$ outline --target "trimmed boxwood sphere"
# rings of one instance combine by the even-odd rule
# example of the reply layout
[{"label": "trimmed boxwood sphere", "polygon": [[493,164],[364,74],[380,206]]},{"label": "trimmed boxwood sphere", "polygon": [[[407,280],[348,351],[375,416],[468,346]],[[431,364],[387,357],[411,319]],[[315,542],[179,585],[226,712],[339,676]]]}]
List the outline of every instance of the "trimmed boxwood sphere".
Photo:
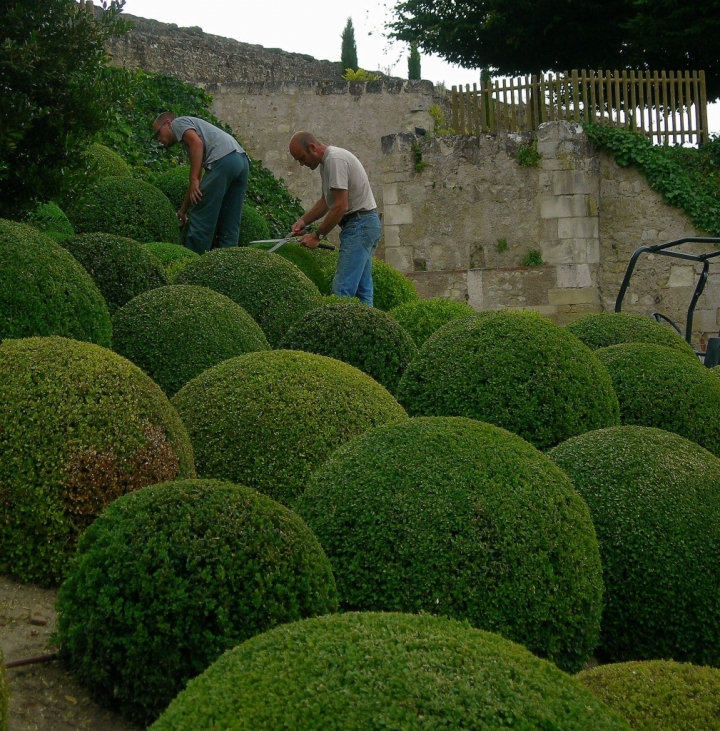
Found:
[{"label": "trimmed boxwood sphere", "polygon": [[198,254],[182,245],[159,242],[152,242],[144,245],[150,252],[160,260],[171,283],[179,271],[189,264],[192,260],[198,258]]},{"label": "trimmed boxwood sphere", "polygon": [[174,210],[179,210],[183,204],[185,195],[189,184],[189,176],[190,170],[189,166],[176,166],[158,175],[150,175],[150,182],[160,190],[169,200]]},{"label": "trimmed boxwood sphere", "polygon": [[595,353],[609,373],[620,405],[620,419],[622,424],[631,424],[658,428],[679,434],[720,456],[720,380],[698,362],[675,349],[652,344],[630,343],[600,349]]},{"label": "trimmed boxwood sphere", "polygon": [[105,299],[111,314],[138,295],[148,290],[166,285],[169,281],[162,264],[146,247],[130,239],[109,234],[95,233],[73,237],[62,242],[62,246],[68,250],[83,266],[93,279]]},{"label": "trimmed boxwood sphere", "polygon": [[595,429],[619,424],[618,403],[608,374],[593,353],[570,333],[543,317],[531,312],[502,311],[479,313],[473,316],[452,321],[438,330],[421,348],[418,356],[406,370],[398,389],[398,399],[411,416],[464,416],[492,423],[520,435],[540,449],[546,449],[572,436]]},{"label": "trimmed boxwood sphere", "polygon": [[599,647],[600,657],[612,661],[665,658],[720,666],[720,563],[717,556],[720,543],[720,461],[706,450],[675,434],[643,427],[627,426],[595,431],[570,439],[548,454],[566,473],[589,507],[598,537],[606,591]]},{"label": "trimmed boxwood sphere", "polygon": [[623,716],[629,723],[631,728],[640,731],[720,731],[720,670],[710,668],[659,660],[646,662],[632,662],[600,666],[578,674],[576,678],[600,700]]},{"label": "trimmed boxwood sphere", "polygon": [[62,657],[74,676],[97,695],[129,717],[146,724],[155,719],[190,679],[202,672],[227,649],[279,624],[336,611],[336,591],[330,565],[314,535],[296,514],[253,490],[222,481],[188,480],[152,486],[124,496],[108,507],[79,540],[77,553],[58,595],[58,635]]},{"label": "trimmed boxwood sphere", "polygon": [[246,246],[255,240],[266,239],[270,237],[270,231],[268,223],[261,214],[256,211],[250,204],[245,203],[243,207],[243,211],[238,243],[239,246]]},{"label": "trimmed boxwood sphere", "polygon": [[173,402],[187,427],[195,452],[199,473],[202,477],[225,479],[252,487],[288,505],[305,487],[311,473],[340,445],[374,426],[406,419],[405,411],[384,388],[358,369],[330,358],[297,351],[268,351],[247,354],[221,363],[192,380],[175,395]]},{"label": "trimmed boxwood sphere", "polygon": [[84,195],[77,199],[67,212],[69,218],[77,233],[92,233],[101,232],[131,238],[140,242],[165,241],[171,243],[178,243],[179,231],[176,213],[166,196],[159,190],[147,182],[132,178],[120,177],[108,177],[103,179]]},{"label": "trimmed boxwood sphere", "polygon": [[132,175],[129,167],[123,158],[118,154],[106,146],[98,143],[94,143],[87,150],[85,154],[88,164],[88,172],[91,179],[98,181],[104,178],[111,177],[121,177],[130,178]]},{"label": "trimmed boxwood sphere", "polygon": [[182,422],[159,387],[132,363],[103,347],[62,338],[55,337],[5,340],[0,346],[0,571],[24,580],[49,584],[61,580],[79,534],[111,501],[131,490],[170,479],[194,476],[192,449]]},{"label": "trimmed boxwood sphere", "polygon": [[491,425],[464,418],[417,418],[369,431],[336,451],[315,473],[295,506],[318,537],[333,566],[342,607],[347,610],[429,612],[469,621],[472,626],[501,633],[567,670],[578,671],[595,646],[599,631],[603,584],[598,545],[588,510],[565,475],[545,456],[519,437]]},{"label": "trimmed boxwood sphere", "polygon": [[593,350],[623,343],[640,342],[666,346],[676,349],[695,359],[698,359],[691,346],[671,329],[650,318],[630,313],[607,313],[588,314],[567,325],[567,329]]},{"label": "trimmed boxwood sphere", "polygon": [[418,295],[411,281],[384,261],[373,257],[372,268],[372,274],[374,290],[374,306],[384,311],[388,311],[404,303],[418,299]]},{"label": "trimmed boxwood sphere", "polygon": [[284,728],[308,731],[365,731],[369,729],[458,729],[492,731],[503,729],[583,731],[630,731],[625,721],[596,698],[577,681],[515,643],[446,618],[398,614],[352,613],[310,619],[278,627],[254,638],[226,653],[176,698],[150,731],[195,731],[217,727],[227,731],[267,731]]},{"label": "trimmed boxwood sphere", "polygon": [[[294,243],[288,243],[279,248],[275,253],[294,264],[301,271],[317,286],[322,295],[330,294],[331,285],[336,263],[336,257],[332,255],[330,265],[330,274],[324,266],[325,262],[315,253],[324,250],[317,249],[313,250]],[[251,244],[251,248],[267,251],[275,245],[272,243]]]},{"label": "trimmed boxwood sphere", "polygon": [[276,347],[286,332],[301,319],[305,313],[321,305],[321,295],[315,286],[294,266],[281,257],[272,255],[250,248],[224,248],[209,252],[187,266],[175,278],[176,284],[189,284],[207,287],[227,296],[246,310],[260,326],[272,346]]},{"label": "trimmed boxwood sphere", "polygon": [[93,342],[109,347],[111,338],[111,322],[107,306],[95,283],[78,261],[59,245],[35,229],[27,225],[0,219],[0,339],[55,335]]},{"label": "trimmed boxwood sphere", "polygon": [[147,373],[170,397],[191,379],[220,362],[248,352],[270,349],[265,336],[245,310],[228,298],[210,289],[188,285],[164,287],[146,292],[133,299],[113,316],[113,349],[130,360]]},{"label": "trimmed boxwood sphere", "polygon": [[281,344],[282,348],[306,351],[334,358],[350,364],[366,373],[394,393],[404,370],[417,354],[417,348],[408,333],[388,314],[354,301],[345,300],[340,303],[322,306],[307,313],[285,336]]},{"label": "trimmed boxwood sphere", "polygon": [[38,204],[27,218],[27,224],[38,230],[50,235],[54,234],[62,237],[58,239],[53,236],[53,240],[62,240],[74,235],[75,232],[69,220],[65,214],[55,203],[50,202]]},{"label": "trimmed boxwood sphere", "polygon": [[454,320],[476,314],[474,310],[467,304],[445,299],[436,298],[424,300],[415,300],[407,302],[392,309],[390,313],[413,338],[418,348],[442,326]]}]

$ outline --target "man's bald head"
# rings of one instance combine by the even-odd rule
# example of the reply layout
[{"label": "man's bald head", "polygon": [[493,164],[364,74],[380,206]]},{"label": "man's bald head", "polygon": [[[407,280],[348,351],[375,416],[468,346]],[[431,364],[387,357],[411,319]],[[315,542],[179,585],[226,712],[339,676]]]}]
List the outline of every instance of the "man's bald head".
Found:
[{"label": "man's bald head", "polygon": [[161,126],[168,122],[172,122],[178,116],[170,112],[164,112],[159,115],[155,119],[153,124],[153,128],[156,129]]},{"label": "man's bald head", "polygon": [[313,170],[321,163],[327,146],[322,143],[311,133],[307,131],[300,131],[295,133],[291,139],[289,146],[290,153],[295,160],[299,162],[301,166],[306,166]]}]

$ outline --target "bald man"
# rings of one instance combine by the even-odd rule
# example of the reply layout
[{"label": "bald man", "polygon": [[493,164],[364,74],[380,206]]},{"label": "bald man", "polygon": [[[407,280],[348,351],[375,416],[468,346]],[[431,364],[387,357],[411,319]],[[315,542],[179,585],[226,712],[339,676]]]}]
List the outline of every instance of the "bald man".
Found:
[{"label": "bald man", "polygon": [[327,235],[337,225],[341,227],[338,263],[332,286],[332,292],[340,297],[355,298],[373,307],[372,255],[378,244],[381,234],[381,227],[376,205],[365,170],[359,160],[347,150],[337,147],[325,145],[309,132],[301,131],[292,136],[289,147],[290,154],[301,165],[314,170],[319,167],[322,181],[322,195],[315,205],[292,226],[292,233],[302,235],[309,224],[322,218],[316,233],[306,233],[300,240],[301,244],[309,248],[317,248],[321,238]]},{"label": "bald man", "polygon": [[231,135],[200,118],[175,115],[165,111],[154,120],[153,128],[156,139],[167,148],[180,142],[188,155],[190,163],[189,184],[182,204],[176,215],[182,228],[189,220],[185,246],[201,255],[211,249],[214,239],[220,247],[237,246],[249,173],[249,158],[243,149]]}]

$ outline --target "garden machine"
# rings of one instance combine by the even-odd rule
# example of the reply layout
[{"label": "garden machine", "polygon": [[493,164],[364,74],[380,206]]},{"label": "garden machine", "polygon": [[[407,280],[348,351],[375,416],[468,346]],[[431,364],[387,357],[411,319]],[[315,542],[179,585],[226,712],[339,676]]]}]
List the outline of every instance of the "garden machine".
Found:
[{"label": "garden machine", "polygon": [[666,243],[648,246],[642,246],[636,249],[632,255],[616,300],[615,312],[621,312],[622,303],[637,261],[642,254],[653,254],[702,263],[703,267],[687,311],[684,334],[679,326],[668,317],[656,311],[650,315],[659,322],[665,321],[671,325],[693,348],[698,357],[703,361],[705,366],[710,368],[720,364],[720,337],[713,337],[709,339],[706,351],[699,350],[692,346],[692,326],[694,313],[697,302],[705,287],[708,277],[710,260],[720,255],[720,249],[704,254],[693,254],[676,250],[672,248],[688,243],[700,243],[720,245],[720,238],[698,237],[686,237]]}]

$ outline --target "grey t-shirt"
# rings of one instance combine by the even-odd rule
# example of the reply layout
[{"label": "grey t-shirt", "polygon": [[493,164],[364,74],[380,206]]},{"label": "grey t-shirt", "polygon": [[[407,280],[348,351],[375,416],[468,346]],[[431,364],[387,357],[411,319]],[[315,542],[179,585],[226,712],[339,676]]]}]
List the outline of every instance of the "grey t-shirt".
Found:
[{"label": "grey t-shirt", "polygon": [[208,169],[216,161],[235,151],[243,153],[243,149],[232,136],[202,119],[189,116],[182,116],[173,120],[170,125],[174,134],[188,153],[188,145],[182,139],[185,132],[189,129],[193,129],[203,142],[203,152],[202,167]]},{"label": "grey t-shirt", "polygon": [[360,161],[351,153],[343,148],[328,146],[323,156],[320,168],[323,196],[328,206],[332,207],[334,200],[332,189],[348,190],[348,213],[364,210],[371,210],[377,207],[369,182],[367,175]]}]

